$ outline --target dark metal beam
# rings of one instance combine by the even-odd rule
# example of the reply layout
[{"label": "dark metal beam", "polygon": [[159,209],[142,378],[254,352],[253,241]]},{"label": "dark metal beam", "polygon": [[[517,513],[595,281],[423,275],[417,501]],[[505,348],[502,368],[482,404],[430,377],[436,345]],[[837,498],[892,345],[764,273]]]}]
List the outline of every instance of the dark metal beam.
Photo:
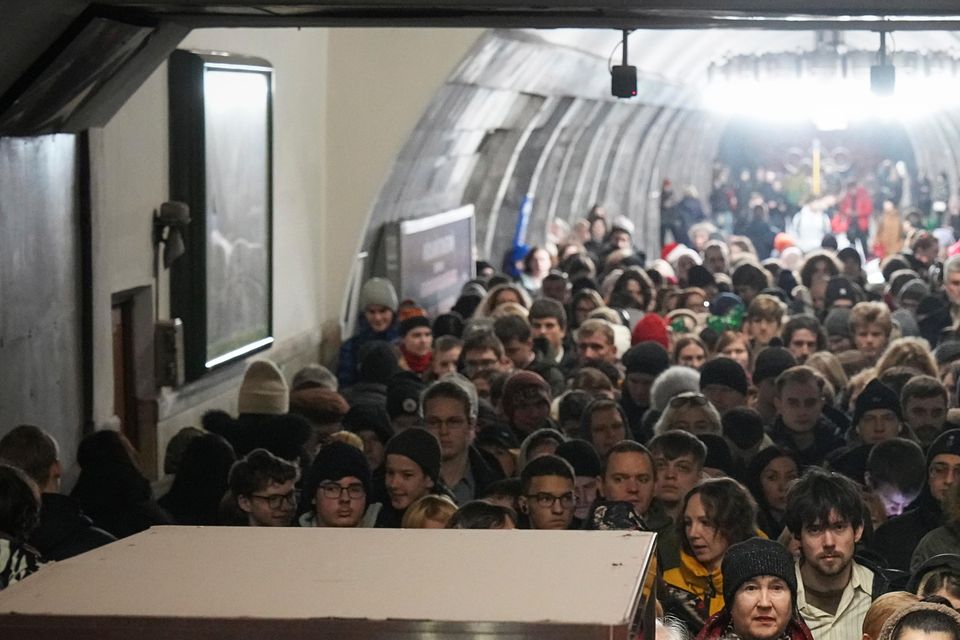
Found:
[{"label": "dark metal beam", "polygon": [[650,29],[707,28],[898,30],[960,29],[960,8],[955,1],[933,0],[912,4],[883,0],[872,2],[809,0],[730,0],[722,2],[699,0],[650,0],[641,4],[624,1],[551,0],[543,3],[520,3],[509,0],[437,0],[427,3],[404,0],[307,1],[301,0],[274,0],[270,2],[252,2],[248,0],[182,0],[178,2],[158,2],[146,0],[100,0],[95,6],[114,11],[153,15],[192,27],[313,27],[413,26],[515,28],[646,28]]}]

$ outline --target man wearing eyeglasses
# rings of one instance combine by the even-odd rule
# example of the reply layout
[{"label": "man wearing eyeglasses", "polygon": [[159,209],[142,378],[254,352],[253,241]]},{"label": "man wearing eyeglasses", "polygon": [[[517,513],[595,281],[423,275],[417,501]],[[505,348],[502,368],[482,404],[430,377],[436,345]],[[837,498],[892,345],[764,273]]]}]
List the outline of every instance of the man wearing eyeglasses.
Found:
[{"label": "man wearing eyeglasses", "polygon": [[235,497],[237,506],[246,516],[248,526],[289,526],[296,511],[297,500],[294,486],[298,476],[298,470],[296,465],[275,456],[264,449],[255,449],[244,458],[235,463],[231,469],[228,481],[231,494]]},{"label": "man wearing eyeglasses", "polygon": [[572,466],[565,460],[555,455],[550,454],[538,457],[528,462],[521,472],[521,495],[518,499],[520,510],[526,517],[528,528],[540,530],[564,530],[570,528],[573,518],[576,504],[575,489],[575,478]]},{"label": "man wearing eyeglasses", "polygon": [[462,505],[474,499],[491,483],[502,478],[502,474],[486,460],[480,450],[473,446],[478,410],[478,400],[475,387],[464,377],[456,373],[443,376],[424,391],[421,404],[424,426],[439,439],[442,454],[441,477],[444,483],[453,493],[458,505]]},{"label": "man wearing eyeglasses", "polygon": [[377,503],[368,510],[367,503],[371,482],[371,472],[365,454],[354,446],[341,442],[334,441],[324,446],[317,455],[308,471],[304,491],[304,499],[311,501],[314,508],[301,516],[298,521],[301,527],[353,527],[362,526],[364,519],[367,526],[372,526],[381,505]]}]

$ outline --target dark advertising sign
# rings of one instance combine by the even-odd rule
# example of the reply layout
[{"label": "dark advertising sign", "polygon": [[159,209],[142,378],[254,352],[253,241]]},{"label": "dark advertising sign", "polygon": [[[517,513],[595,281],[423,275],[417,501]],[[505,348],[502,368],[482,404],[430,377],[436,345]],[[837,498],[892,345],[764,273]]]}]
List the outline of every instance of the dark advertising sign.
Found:
[{"label": "dark advertising sign", "polygon": [[464,283],[474,276],[474,205],[467,205],[457,209],[427,217],[392,224],[387,230],[384,244],[387,275],[397,287],[400,299],[413,299],[432,316],[448,311],[456,301]]}]

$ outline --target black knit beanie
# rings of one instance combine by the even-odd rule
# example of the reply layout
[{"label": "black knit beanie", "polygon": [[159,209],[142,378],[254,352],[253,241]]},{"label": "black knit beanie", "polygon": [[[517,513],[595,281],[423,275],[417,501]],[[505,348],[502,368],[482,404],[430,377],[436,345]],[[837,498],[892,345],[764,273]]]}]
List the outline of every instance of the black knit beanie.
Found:
[{"label": "black knit beanie", "polygon": [[700,391],[704,390],[709,385],[719,385],[731,388],[744,395],[748,394],[748,383],[746,373],[741,365],[729,358],[719,357],[705,363],[700,372]]},{"label": "black knit beanie", "polygon": [[399,323],[399,335],[404,336],[411,331],[417,328],[431,328],[431,322],[426,316],[420,315],[416,315],[406,318]]},{"label": "black knit beanie", "polygon": [[390,377],[400,370],[397,354],[392,345],[384,341],[373,341],[362,344],[358,350],[360,359],[358,369],[359,378],[361,382],[386,384]]},{"label": "black knit beanie", "polygon": [[644,373],[656,377],[670,366],[668,353],[661,344],[651,341],[646,341],[638,344],[629,349],[622,357],[622,361],[627,373]]},{"label": "black knit beanie", "polygon": [[384,407],[378,404],[359,404],[350,408],[341,423],[344,428],[354,433],[367,430],[374,432],[381,444],[385,445],[395,433],[390,421],[390,417]]},{"label": "black knit beanie", "polygon": [[413,372],[403,371],[391,377],[387,383],[386,409],[390,419],[405,415],[415,416],[419,415],[421,394],[427,385]]},{"label": "black knit beanie", "polygon": [[704,463],[704,467],[715,469],[722,471],[729,476],[734,475],[734,460],[729,445],[723,436],[711,433],[702,433],[695,436],[707,446],[707,455]]},{"label": "black knit beanie", "polygon": [[777,542],[758,538],[752,538],[728,547],[721,565],[724,603],[728,610],[732,609],[735,593],[744,582],[758,576],[773,576],[784,580],[791,592],[794,605],[796,605],[797,591],[797,583],[793,559],[788,551]]},{"label": "black knit beanie", "polygon": [[593,446],[584,440],[576,439],[561,443],[554,453],[570,463],[574,470],[576,476],[583,476],[596,477],[601,475],[601,461]]},{"label": "black knit beanie", "polygon": [[758,384],[767,379],[775,378],[788,369],[797,365],[795,357],[785,348],[778,346],[769,346],[761,350],[757,356],[754,367],[753,380],[754,384]]},{"label": "black knit beanie", "polygon": [[895,391],[875,378],[866,386],[856,400],[852,424],[855,429],[866,412],[879,409],[887,409],[894,412],[899,420],[902,420],[902,413],[899,399]]},{"label": "black knit beanie", "polygon": [[[322,482],[330,480],[338,481],[346,477],[353,476],[360,480],[367,494],[371,494],[371,472],[366,456],[354,446],[338,441],[333,441],[326,445],[319,451],[310,468],[311,484],[315,492],[317,486]],[[313,499],[312,495],[306,499]]]},{"label": "black knit beanie", "polygon": [[936,456],[942,454],[947,454],[960,455],[960,429],[951,429],[940,434],[930,446],[927,452],[927,460],[928,468]]},{"label": "black knit beanie", "polygon": [[434,483],[438,483],[441,465],[441,450],[439,442],[433,434],[423,429],[417,428],[410,428],[394,436],[388,443],[385,450],[385,455],[402,455],[412,460],[420,466],[424,473],[432,479]]},{"label": "black knit beanie", "polygon": [[724,435],[739,448],[746,450],[759,444],[762,440],[765,432],[762,417],[755,409],[748,407],[734,407],[726,412],[722,417],[721,421]]}]

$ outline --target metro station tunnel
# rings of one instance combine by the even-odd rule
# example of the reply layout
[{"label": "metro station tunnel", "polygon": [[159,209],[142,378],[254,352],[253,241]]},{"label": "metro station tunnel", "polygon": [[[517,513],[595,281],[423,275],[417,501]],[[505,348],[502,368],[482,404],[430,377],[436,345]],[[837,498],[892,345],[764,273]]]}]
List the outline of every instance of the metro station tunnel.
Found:
[{"label": "metro station tunnel", "polygon": [[[750,262],[772,288],[793,313],[816,316],[824,325],[840,286],[803,269],[821,248],[866,300],[887,302],[901,336],[924,335],[927,353],[953,340],[960,294],[947,288],[950,256],[960,251],[960,12],[949,2],[706,2],[560,2],[535,5],[491,1],[213,2],[15,0],[0,7],[0,391],[0,437],[23,424],[37,425],[57,439],[65,493],[83,473],[76,458],[80,442],[105,429],[123,434],[143,475],[157,488],[170,481],[177,434],[243,413],[245,376],[252,362],[268,359],[292,390],[295,374],[314,364],[343,373],[345,353],[356,359],[339,389],[348,400],[361,355],[342,346],[372,323],[366,311],[371,277],[389,280],[392,323],[412,307],[432,321],[456,309],[470,325],[463,297],[488,295],[489,277],[526,286],[515,302],[545,296],[551,272],[570,323],[565,350],[577,356],[572,329],[581,323],[571,294],[588,287],[624,336],[646,315],[658,316],[673,348],[683,332],[714,331],[702,355],[711,359],[733,298],[744,321],[750,303],[733,271],[740,260]],[[615,279],[626,269],[642,270],[658,301],[638,310],[616,302]],[[707,244],[721,244],[725,262],[708,273]],[[892,258],[912,273],[891,291]],[[838,387],[835,400],[841,414],[853,414],[853,399]],[[844,251],[863,271],[842,272]],[[950,359],[939,348],[936,357],[945,377]],[[903,302],[900,286],[921,294]],[[948,318],[925,334],[933,316]],[[698,309],[677,314],[693,298]]]}]

